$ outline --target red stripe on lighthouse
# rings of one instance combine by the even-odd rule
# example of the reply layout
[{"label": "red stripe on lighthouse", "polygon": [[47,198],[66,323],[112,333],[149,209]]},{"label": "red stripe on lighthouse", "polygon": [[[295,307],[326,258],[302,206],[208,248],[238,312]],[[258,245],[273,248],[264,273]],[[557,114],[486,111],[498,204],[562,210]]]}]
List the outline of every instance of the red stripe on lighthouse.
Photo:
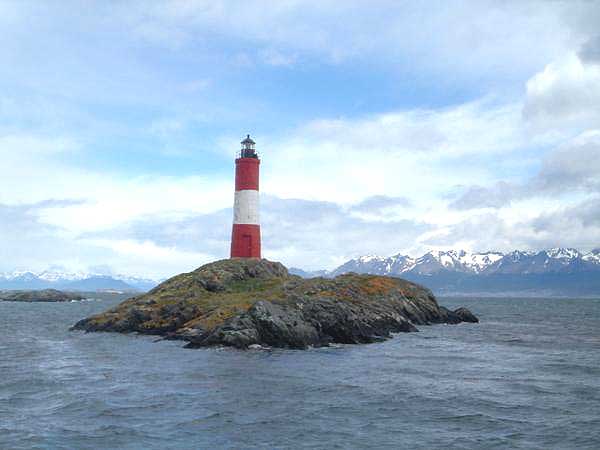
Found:
[{"label": "red stripe on lighthouse", "polygon": [[260,160],[253,158],[237,158],[236,163],[235,191],[248,190],[259,190],[259,168]]},{"label": "red stripe on lighthouse", "polygon": [[233,227],[231,247],[231,257],[252,258],[261,258],[261,247],[260,226],[258,225],[244,224],[234,224]]}]

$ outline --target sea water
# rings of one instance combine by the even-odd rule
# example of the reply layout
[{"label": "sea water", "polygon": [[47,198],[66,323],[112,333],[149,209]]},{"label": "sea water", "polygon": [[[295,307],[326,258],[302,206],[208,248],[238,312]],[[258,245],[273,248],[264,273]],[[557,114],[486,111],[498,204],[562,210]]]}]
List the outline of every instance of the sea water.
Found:
[{"label": "sea water", "polygon": [[116,301],[64,303],[0,303],[0,449],[47,449],[286,448],[535,449],[600,449],[600,299],[440,299],[440,303],[449,307],[466,306],[482,319],[480,324],[421,326],[419,333],[400,334],[386,342],[367,345],[348,345],[302,351],[276,350],[183,349],[180,341],[157,341],[157,337],[106,333],[68,332],[68,328],[80,319],[114,305]]}]

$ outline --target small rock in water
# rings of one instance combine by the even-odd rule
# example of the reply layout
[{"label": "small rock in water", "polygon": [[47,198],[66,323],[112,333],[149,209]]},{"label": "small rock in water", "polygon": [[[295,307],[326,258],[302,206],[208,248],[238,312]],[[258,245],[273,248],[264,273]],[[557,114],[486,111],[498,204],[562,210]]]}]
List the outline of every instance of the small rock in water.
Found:
[{"label": "small rock in water", "polygon": [[460,319],[463,322],[477,323],[480,321],[479,320],[471,311],[466,308],[462,307],[460,307],[454,311],[454,315],[455,313]]}]

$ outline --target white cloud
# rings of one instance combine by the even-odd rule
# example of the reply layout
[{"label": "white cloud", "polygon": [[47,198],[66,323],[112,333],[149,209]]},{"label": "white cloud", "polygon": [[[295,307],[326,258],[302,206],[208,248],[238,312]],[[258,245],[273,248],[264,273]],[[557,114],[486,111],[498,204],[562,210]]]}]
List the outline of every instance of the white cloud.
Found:
[{"label": "white cloud", "polygon": [[558,194],[571,191],[600,192],[600,129],[590,129],[560,146],[543,161],[540,173],[532,180],[532,188],[553,194]]},{"label": "white cloud", "polygon": [[0,177],[6,189],[0,190],[0,201],[9,204],[28,204],[40,202],[50,198],[79,198],[86,202],[63,208],[47,210],[43,215],[43,220],[47,223],[65,228],[75,233],[111,227],[128,221],[138,216],[162,211],[183,210],[202,213],[214,211],[223,207],[231,201],[232,189],[230,180],[209,174],[183,177],[152,175],[133,176],[80,167],[65,160],[65,154],[81,151],[81,147],[76,140],[63,136],[41,136],[34,134],[4,135],[0,134],[0,156],[2,160],[0,167]]},{"label": "white cloud", "polygon": [[[78,245],[73,234],[60,227],[44,223],[41,218],[44,212],[50,210],[58,210],[78,204],[78,201],[66,200],[47,200],[39,203],[12,205],[0,204],[0,236],[2,244],[0,248],[0,271],[10,271],[15,269],[40,271],[45,269],[51,264],[60,264],[68,266],[77,260],[77,265],[91,256],[86,250]],[[97,253],[93,256],[100,257],[104,256]]]},{"label": "white cloud", "polygon": [[263,187],[267,192],[286,198],[306,198],[343,203],[357,202],[368,196],[381,195],[409,198],[423,210],[435,205],[448,190],[466,182],[486,184],[502,179],[497,166],[490,166],[489,161],[501,158],[505,160],[517,156],[522,149],[538,144],[538,136],[530,134],[522,124],[520,104],[498,104],[489,99],[441,109],[422,109],[393,112],[352,119],[316,120],[283,136],[257,138],[259,150],[264,148],[263,175]]},{"label": "white cloud", "polygon": [[157,279],[174,275],[179,273],[192,271],[201,265],[214,260],[214,255],[198,252],[183,251],[173,247],[162,247],[151,241],[140,241],[132,239],[83,239],[79,241],[81,245],[110,250],[110,256],[106,260],[112,271],[118,273],[125,273]]},{"label": "white cloud", "polygon": [[[259,57],[265,48],[284,56],[286,64],[291,55],[300,53],[334,64],[373,56],[387,64],[396,64],[400,61],[411,62],[425,70],[437,70],[441,67],[463,76],[517,72],[523,73],[536,68],[572,44],[574,33],[556,33],[556,29],[564,29],[566,25],[563,19],[566,7],[558,3],[536,2],[441,2],[432,7],[388,0],[381,1],[374,5],[352,0],[342,2],[331,0],[310,1],[284,0],[273,2],[263,0],[239,2],[227,0],[207,2],[199,0],[171,0],[160,2],[130,2],[117,8],[116,19],[123,22],[138,36],[153,43],[179,49],[191,45],[201,45],[211,36],[224,36],[259,50],[257,57],[269,64],[272,59]],[[429,49],[426,55],[421,51],[424,45]]]},{"label": "white cloud", "polygon": [[597,248],[600,241],[600,201],[597,196],[580,201],[573,200],[566,204],[550,200],[542,201],[526,201],[508,209],[477,212],[454,224],[437,230],[422,241],[424,245],[448,248],[462,248],[479,251],[497,250],[502,251],[510,251],[515,249],[534,250],[557,247],[572,247],[587,251]]},{"label": "white cloud", "polygon": [[587,126],[600,126],[600,64],[584,63],[574,52],[562,59],[551,63],[527,82],[527,91],[525,104],[523,112],[526,119],[530,121],[536,126],[541,128],[562,127],[570,126],[580,129]]},{"label": "white cloud", "polygon": [[[263,253],[267,258],[279,260],[288,265],[332,268],[343,260],[368,252],[388,253],[391,249],[410,249],[419,235],[429,229],[430,225],[413,220],[389,216],[380,212],[378,208],[370,208],[372,213],[368,219],[356,214],[354,206],[360,207],[364,213],[368,205],[362,203],[346,207],[330,202],[295,199],[282,199],[267,195],[262,195],[261,228],[263,240]],[[184,215],[160,214],[145,216],[109,230],[85,234],[81,239],[87,242],[97,242],[116,251],[134,254],[138,251],[156,255],[160,260],[160,252],[165,252],[167,260],[168,255],[192,255],[209,254],[214,259],[228,257],[232,214],[229,208],[208,214],[189,214]],[[379,197],[376,204],[388,203],[398,204],[398,199],[386,199]]]},{"label": "white cloud", "polygon": [[16,269],[22,270],[41,271],[51,266],[60,266],[69,271],[85,270],[91,267],[102,265],[109,267],[113,273],[125,273],[158,278],[193,269],[213,259],[215,255],[178,248],[167,243],[160,245],[150,240],[114,237],[108,238],[91,238],[57,224],[49,224],[46,219],[53,216],[62,217],[63,211],[81,206],[81,200],[48,200],[32,204],[8,205],[0,204],[0,234],[2,241],[0,248],[0,271],[10,272]]},{"label": "white cloud", "polygon": [[600,130],[589,130],[558,146],[541,159],[539,172],[528,178],[517,183],[501,181],[486,186],[472,185],[468,186],[449,206],[459,210],[464,210],[480,208],[502,208],[523,200],[546,198],[552,198],[555,202],[572,200],[576,196],[595,194],[600,192]]}]

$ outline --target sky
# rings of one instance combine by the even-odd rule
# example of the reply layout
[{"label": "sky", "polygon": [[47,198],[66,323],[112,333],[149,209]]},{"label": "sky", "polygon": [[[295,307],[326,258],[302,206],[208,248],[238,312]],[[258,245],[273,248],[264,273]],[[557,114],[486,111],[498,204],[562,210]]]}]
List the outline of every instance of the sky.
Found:
[{"label": "sky", "polygon": [[0,271],[61,269],[160,278],[191,270],[207,262],[228,257],[232,218],[234,159],[241,139],[251,133],[261,157],[261,224],[264,257],[308,270],[329,269],[360,255],[422,254],[431,250],[501,251],[572,247],[587,251],[600,246],[600,1],[407,1],[257,0],[71,1],[0,1]]}]

